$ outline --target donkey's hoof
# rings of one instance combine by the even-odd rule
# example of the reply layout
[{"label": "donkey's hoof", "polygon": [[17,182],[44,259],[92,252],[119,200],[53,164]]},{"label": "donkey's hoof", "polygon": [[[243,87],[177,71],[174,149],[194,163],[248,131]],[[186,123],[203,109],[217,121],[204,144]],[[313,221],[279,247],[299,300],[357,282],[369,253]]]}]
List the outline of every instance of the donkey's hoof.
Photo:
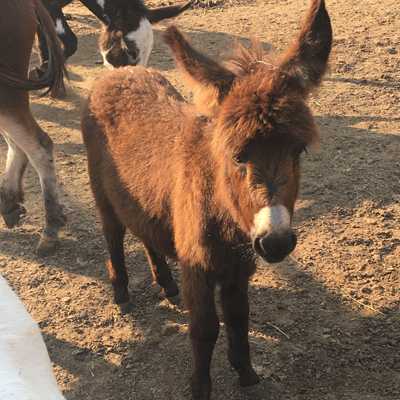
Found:
[{"label": "donkey's hoof", "polygon": [[192,399],[195,400],[209,400],[211,395],[211,381],[209,378],[205,380],[199,380],[193,377],[192,378],[191,383],[192,395]]},{"label": "donkey's hoof", "polygon": [[172,305],[177,306],[181,306],[181,299],[178,293],[176,296],[166,296],[166,300]]},{"label": "donkey's hoof", "polygon": [[178,296],[179,292],[179,289],[175,281],[174,280],[170,280],[172,281],[167,285],[166,284],[164,288],[163,286],[163,291],[166,297],[169,298],[175,297]]},{"label": "donkey's hoof", "polygon": [[26,214],[26,210],[23,206],[18,204],[16,208],[15,208],[9,212],[2,214],[5,223],[8,228],[12,228],[17,225],[20,220],[22,216]]},{"label": "donkey's hoof", "polygon": [[50,94],[51,98],[61,100],[65,99],[67,97],[67,93],[66,89],[64,85],[62,85],[62,87],[52,89],[50,92]]},{"label": "donkey's hoof", "polygon": [[57,238],[48,237],[46,236],[42,236],[36,249],[36,251],[37,255],[41,257],[45,257],[50,255],[54,253],[57,248],[59,244],[59,242]]},{"label": "donkey's hoof", "polygon": [[114,302],[119,306],[124,305],[130,303],[130,298],[128,290],[125,286],[123,287],[118,287],[114,288]]},{"label": "donkey's hoof", "polygon": [[245,371],[239,373],[239,382],[240,386],[244,387],[251,386],[258,384],[260,382],[260,378],[259,377],[256,373],[253,368],[250,368]]},{"label": "donkey's hoof", "polygon": [[129,301],[124,303],[118,304],[118,307],[120,311],[121,315],[125,315],[130,314],[133,310],[133,304]]}]

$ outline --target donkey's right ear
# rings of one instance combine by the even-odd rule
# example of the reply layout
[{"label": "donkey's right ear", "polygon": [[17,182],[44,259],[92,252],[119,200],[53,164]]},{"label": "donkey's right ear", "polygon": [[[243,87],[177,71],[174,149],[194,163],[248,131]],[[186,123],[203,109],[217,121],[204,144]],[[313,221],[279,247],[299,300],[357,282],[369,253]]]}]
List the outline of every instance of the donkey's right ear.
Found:
[{"label": "donkey's right ear", "polygon": [[289,82],[289,86],[294,85],[296,90],[300,90],[306,95],[312,90],[319,85],[327,67],[332,45],[332,28],[330,18],[326,8],[324,0],[312,0],[309,10],[304,22],[300,33],[292,45],[284,55],[281,61],[280,70],[286,75]]},{"label": "donkey's right ear", "polygon": [[203,111],[209,112],[219,105],[230,89],[236,76],[220,64],[200,53],[191,46],[175,26],[171,26],[166,31],[164,35],[164,39],[171,49],[178,67],[184,74],[193,90],[195,98],[194,100],[197,105],[203,108]]}]

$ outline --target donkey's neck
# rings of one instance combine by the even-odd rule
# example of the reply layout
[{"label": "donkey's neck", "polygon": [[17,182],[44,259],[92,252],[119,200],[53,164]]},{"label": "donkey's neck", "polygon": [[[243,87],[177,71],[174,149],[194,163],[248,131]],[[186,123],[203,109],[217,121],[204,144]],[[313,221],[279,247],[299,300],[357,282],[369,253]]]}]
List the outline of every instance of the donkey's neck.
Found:
[{"label": "donkey's neck", "polygon": [[194,162],[190,168],[200,171],[199,175],[195,174],[191,177],[195,179],[201,178],[203,182],[202,185],[207,191],[203,193],[207,217],[215,221],[219,221],[225,225],[224,230],[228,224],[229,230],[238,229],[237,225],[230,214],[227,205],[227,194],[223,177],[224,175],[224,164],[225,154],[216,153],[215,148],[212,143],[214,135],[217,134],[215,124],[212,118],[202,116],[196,118],[196,125],[197,129],[192,129],[192,137],[190,141],[190,146],[187,146],[185,153],[190,155],[191,162]]}]

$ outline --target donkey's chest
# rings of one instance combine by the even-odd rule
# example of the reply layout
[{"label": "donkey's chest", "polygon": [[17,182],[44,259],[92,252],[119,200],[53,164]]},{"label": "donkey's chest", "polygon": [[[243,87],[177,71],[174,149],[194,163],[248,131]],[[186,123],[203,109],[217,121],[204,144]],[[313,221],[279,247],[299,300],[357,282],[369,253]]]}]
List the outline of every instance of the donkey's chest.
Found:
[{"label": "donkey's chest", "polygon": [[204,241],[208,255],[209,265],[208,269],[213,270],[219,282],[235,281],[238,279],[248,279],[254,273],[256,268],[254,251],[249,240],[238,230],[232,221],[224,221],[227,223],[221,224],[214,220],[207,231],[207,237]]},{"label": "donkey's chest", "polygon": [[150,246],[154,249],[160,254],[162,254],[173,259],[176,259],[176,255],[175,244],[173,239],[174,235],[170,224],[167,223],[165,219],[159,219],[153,218],[145,222],[146,224],[145,229],[140,229],[140,237],[142,241],[146,244]]}]

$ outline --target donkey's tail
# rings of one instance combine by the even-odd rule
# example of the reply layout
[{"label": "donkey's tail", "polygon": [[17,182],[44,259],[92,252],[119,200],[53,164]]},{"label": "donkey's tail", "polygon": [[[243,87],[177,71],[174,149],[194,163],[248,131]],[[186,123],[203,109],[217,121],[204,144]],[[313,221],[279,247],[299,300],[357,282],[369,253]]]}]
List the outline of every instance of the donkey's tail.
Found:
[{"label": "donkey's tail", "polygon": [[48,12],[40,0],[34,1],[36,14],[39,26],[45,38],[49,51],[49,58],[47,68],[38,79],[32,79],[22,78],[8,69],[0,65],[0,82],[14,88],[25,90],[37,90],[47,88],[46,94],[50,91],[58,92],[64,88],[63,78],[67,75],[63,51],[55,30],[54,24]]},{"label": "donkey's tail", "polygon": [[191,0],[186,3],[182,5],[169,6],[152,9],[147,9],[147,17],[151,24],[156,23],[164,19],[175,17],[191,7],[194,0]]}]

